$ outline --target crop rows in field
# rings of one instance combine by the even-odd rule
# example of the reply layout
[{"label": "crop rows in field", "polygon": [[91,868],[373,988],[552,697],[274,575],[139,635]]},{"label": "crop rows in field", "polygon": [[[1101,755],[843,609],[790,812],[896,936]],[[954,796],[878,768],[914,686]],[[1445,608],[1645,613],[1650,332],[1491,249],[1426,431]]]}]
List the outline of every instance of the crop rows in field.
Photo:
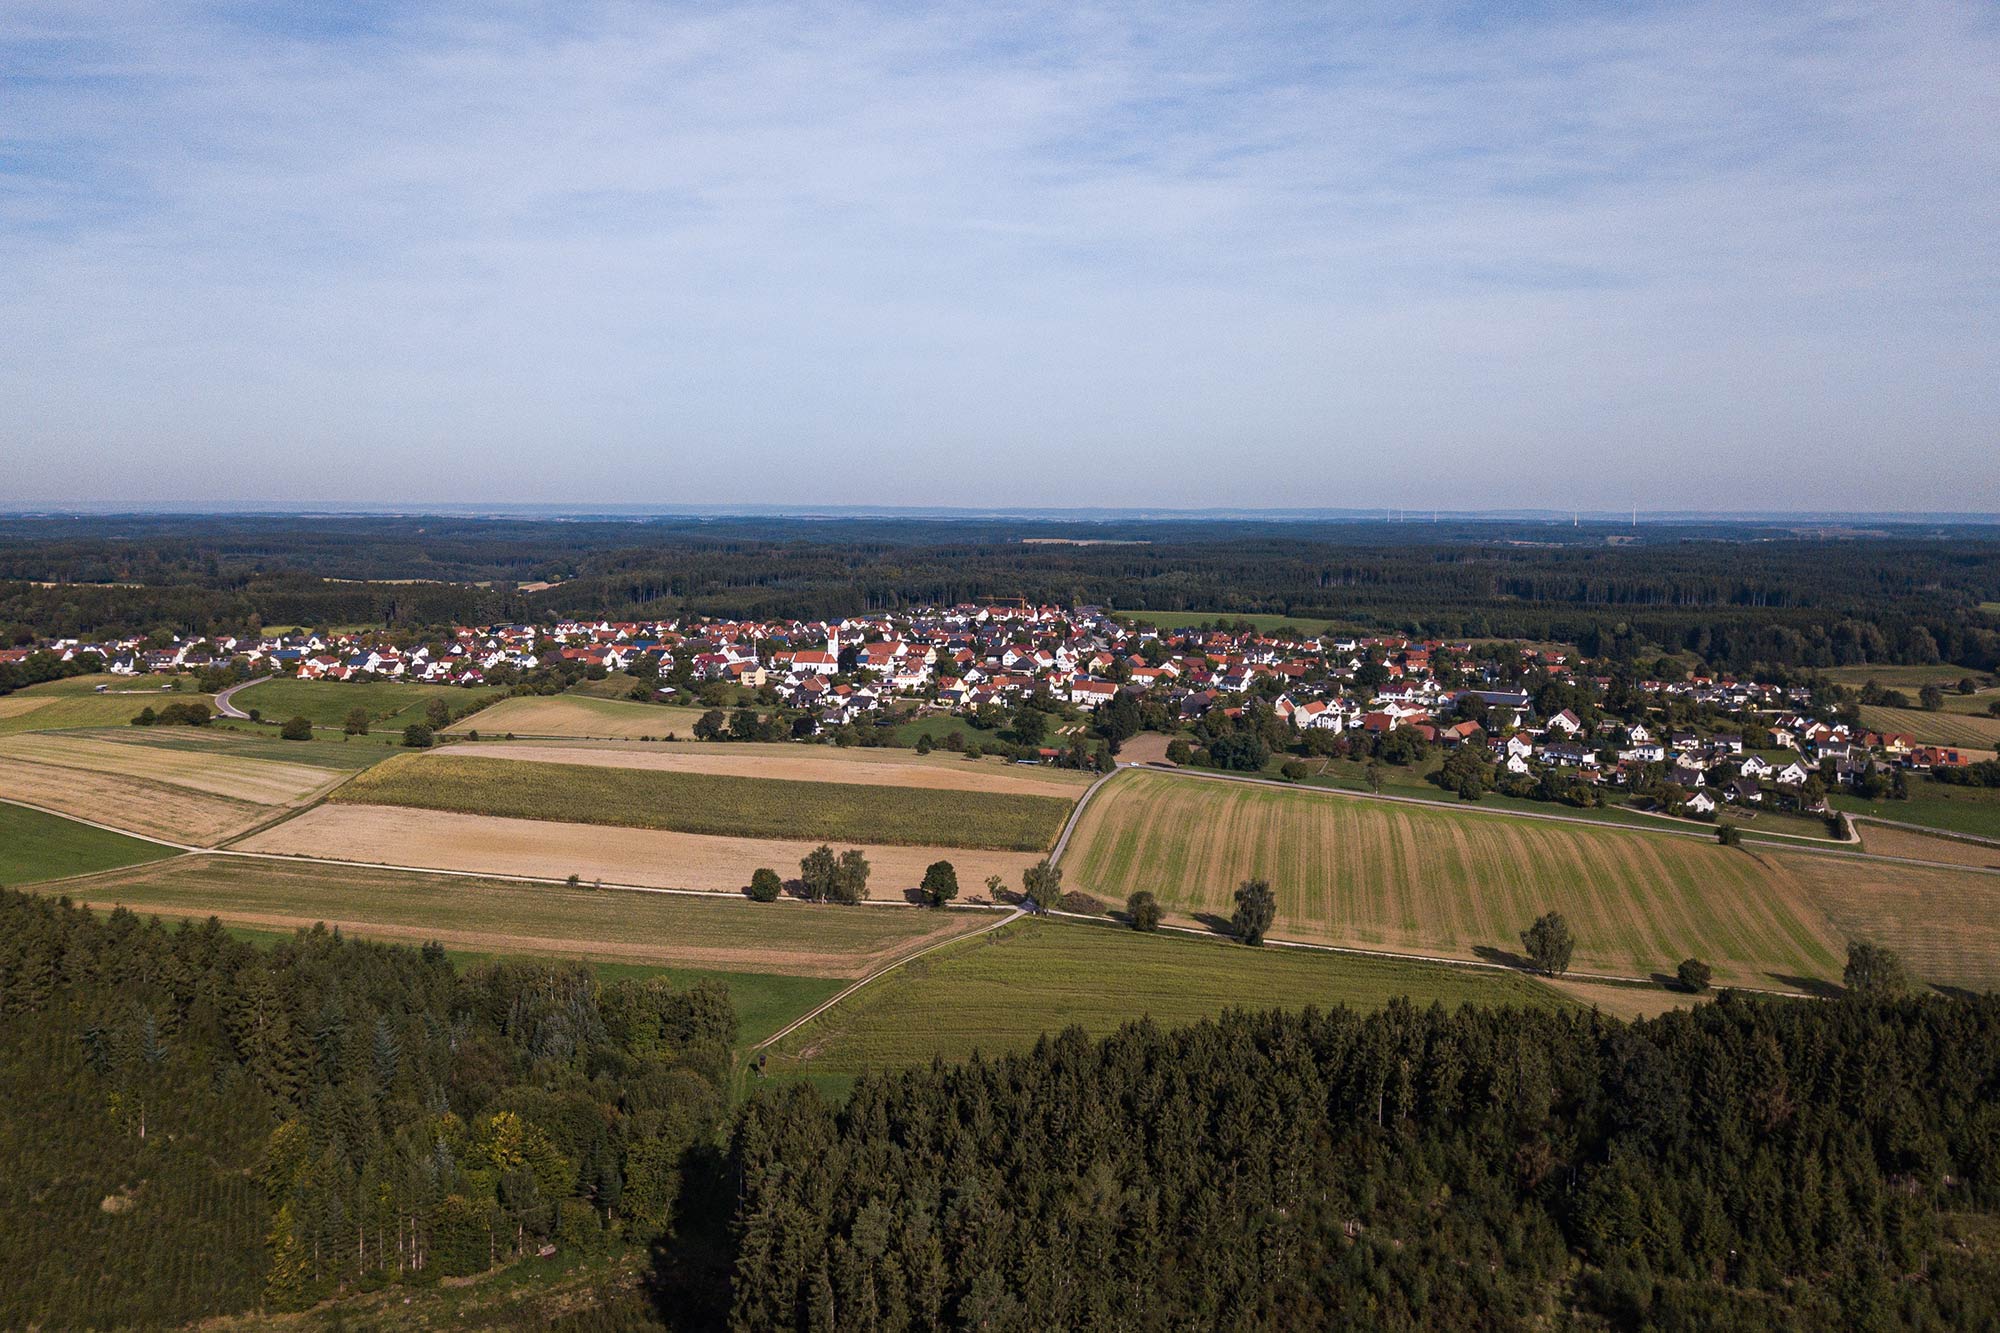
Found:
[{"label": "crop rows in field", "polygon": [[1576,969],[1642,977],[1693,955],[1709,961],[1723,979],[1770,986],[1785,977],[1838,975],[1844,941],[1814,902],[1803,877],[1772,856],[1689,839],[1315,794],[1269,787],[1136,772],[1119,776],[1093,799],[1066,854],[1065,868],[1077,886],[1115,903],[1140,888],[1153,890],[1169,911],[1185,918],[1227,921],[1241,880],[1268,877],[1278,894],[1277,934],[1290,938],[1461,957],[1517,952],[1517,933],[1543,911],[1561,910],[1577,932]]},{"label": "crop rows in field", "polygon": [[1945,711],[1933,712],[1917,709],[1901,709],[1867,705],[1860,708],[1862,724],[1871,730],[1887,733],[1906,733],[1920,743],[1964,747],[1985,750],[2000,748],[2000,718],[1977,716]]},{"label": "crop rows in field", "polygon": [[756,904],[746,899],[621,891],[222,855],[185,856],[68,883],[63,888],[76,901],[103,908],[123,905],[143,914],[204,918],[213,914],[229,924],[286,930],[321,922],[358,934],[405,942],[439,941],[453,948],[499,954],[539,954],[677,967],[825,976],[859,976],[896,954],[986,923],[986,914],[778,903]]},{"label": "crop rows in field", "polygon": [[1072,805],[1061,797],[881,786],[492,759],[454,754],[400,756],[358,776],[337,794],[336,800],[509,817],[752,838],[792,839],[1038,851],[1051,845]]},{"label": "crop rows in field", "polygon": [[1417,1002],[1553,1005],[1566,1002],[1547,987],[1518,973],[1274,948],[1257,950],[1216,942],[1065,923],[1022,921],[914,960],[848,999],[777,1045],[770,1072],[839,1075],[965,1059],[976,1049],[990,1055],[1031,1045],[1042,1034],[1077,1025],[1097,1037],[1144,1016],[1169,1027],[1212,1017],[1229,1008],[1380,1007],[1402,995]]}]

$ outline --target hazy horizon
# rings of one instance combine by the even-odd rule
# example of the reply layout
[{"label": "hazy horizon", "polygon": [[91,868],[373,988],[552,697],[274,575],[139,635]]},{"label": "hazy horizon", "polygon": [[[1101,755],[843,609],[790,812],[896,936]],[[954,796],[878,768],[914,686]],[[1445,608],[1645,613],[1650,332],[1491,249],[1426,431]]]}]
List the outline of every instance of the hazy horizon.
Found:
[{"label": "hazy horizon", "polygon": [[1987,518],[2000,511],[2000,244],[2000,10],[1979,3],[1514,5],[1038,7],[928,11],[899,6],[187,3],[91,8],[28,0],[0,14],[0,510],[90,508],[667,509],[1565,512]]}]

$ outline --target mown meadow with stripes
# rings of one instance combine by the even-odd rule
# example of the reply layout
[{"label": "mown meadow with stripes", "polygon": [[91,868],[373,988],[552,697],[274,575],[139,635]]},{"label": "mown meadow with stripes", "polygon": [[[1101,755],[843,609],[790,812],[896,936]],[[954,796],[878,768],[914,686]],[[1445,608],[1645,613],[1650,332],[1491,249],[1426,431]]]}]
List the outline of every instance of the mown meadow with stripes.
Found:
[{"label": "mown meadow with stripes", "polygon": [[1944,870],[1921,871],[1926,893],[1898,896],[1899,913],[1870,912],[1868,904],[1908,874],[1886,863],[1757,847],[1724,847],[1701,838],[1345,797],[1308,791],[1134,771],[1107,783],[1085,811],[1065,859],[1068,883],[1117,907],[1136,889],[1155,892],[1173,920],[1221,925],[1231,915],[1235,888],[1246,878],[1267,878],[1277,891],[1276,937],[1449,957],[1502,957],[1519,951],[1518,933],[1545,910],[1562,911],[1577,934],[1574,970],[1640,977],[1672,972],[1680,959],[1697,956],[1714,966],[1718,982],[1793,990],[1840,977],[1847,941],[1860,925],[1905,947],[1923,943],[1919,965],[1931,981],[1991,985],[1993,924],[2000,919],[2000,876]]}]

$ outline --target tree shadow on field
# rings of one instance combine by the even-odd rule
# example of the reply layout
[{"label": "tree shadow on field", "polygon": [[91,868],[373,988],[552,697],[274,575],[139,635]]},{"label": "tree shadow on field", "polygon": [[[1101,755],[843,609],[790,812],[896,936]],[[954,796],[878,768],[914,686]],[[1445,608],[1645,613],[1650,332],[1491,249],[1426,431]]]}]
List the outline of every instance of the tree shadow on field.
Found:
[{"label": "tree shadow on field", "polygon": [[1837,983],[1821,978],[1791,975],[1772,972],[1766,974],[1771,980],[1791,989],[1819,998],[1829,999],[1841,997],[1846,989]]},{"label": "tree shadow on field", "polygon": [[1214,934],[1233,938],[1236,934],[1234,923],[1231,919],[1214,913],[1198,912],[1194,914],[1194,919]]},{"label": "tree shadow on field", "polygon": [[1483,961],[1539,975],[1539,970],[1532,965],[1527,958],[1514,952],[1489,946],[1474,946],[1473,953]]}]

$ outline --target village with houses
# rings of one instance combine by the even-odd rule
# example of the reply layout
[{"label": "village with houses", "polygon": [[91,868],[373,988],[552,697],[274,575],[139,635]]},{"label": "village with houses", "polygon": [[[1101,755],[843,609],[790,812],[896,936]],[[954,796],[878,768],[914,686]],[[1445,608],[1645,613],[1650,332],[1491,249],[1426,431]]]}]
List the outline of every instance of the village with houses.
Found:
[{"label": "village with houses", "polygon": [[1839,691],[1808,679],[1774,683],[1703,674],[1662,658],[1647,677],[1553,647],[1258,628],[1222,617],[1196,628],[1158,629],[1143,614],[1001,603],[930,608],[828,621],[693,619],[496,624],[429,635],[370,630],[289,632],[185,641],[49,642],[6,650],[0,663],[46,653],[66,663],[99,658],[112,676],[195,672],[212,681],[281,676],[322,683],[392,681],[549,693],[577,680],[630,676],[629,699],[718,710],[702,738],[725,739],[720,708],[769,710],[756,738],[909,745],[896,728],[914,717],[962,717],[968,729],[943,733],[945,745],[1037,762],[1109,769],[1122,743],[1143,730],[1176,739],[1152,758],[1305,780],[1334,760],[1368,763],[1370,786],[1380,771],[1421,769],[1468,800],[1488,791],[1584,806],[1620,801],[1672,815],[1711,818],[1728,808],[1831,817],[1830,793],[1901,794],[1908,775],[1967,765],[1984,755],[1861,727]]}]

